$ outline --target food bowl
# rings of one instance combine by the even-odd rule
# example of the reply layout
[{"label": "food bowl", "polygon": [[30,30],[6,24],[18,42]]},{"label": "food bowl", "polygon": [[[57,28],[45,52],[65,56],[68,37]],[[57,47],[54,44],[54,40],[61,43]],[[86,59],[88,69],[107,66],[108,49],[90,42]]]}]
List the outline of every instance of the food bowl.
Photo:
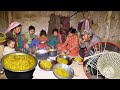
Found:
[{"label": "food bowl", "polygon": [[40,43],[40,44],[44,44],[47,43],[43,41],[41,42]]},{"label": "food bowl", "polygon": [[56,61],[61,64],[64,64],[71,65],[73,61],[72,58],[69,57],[65,55],[60,55],[56,57]]},{"label": "food bowl", "polygon": [[59,51],[58,50],[58,55],[66,55],[66,52],[65,52],[61,51],[63,52]]},{"label": "food bowl", "polygon": [[0,45],[5,45],[7,36],[1,32],[0,33]]},{"label": "food bowl", "polygon": [[78,62],[78,63],[83,61],[83,58],[79,56],[74,58],[73,57],[73,61]]},{"label": "food bowl", "polygon": [[[40,60],[38,64],[39,64],[39,67],[43,70],[47,71],[51,71],[53,67],[57,62],[54,60],[49,58],[45,60]],[[43,65],[43,66],[42,67],[42,65]]]},{"label": "food bowl", "polygon": [[49,57],[48,50],[44,49],[39,49],[41,50],[37,50],[35,53],[35,55],[38,60],[41,59],[42,60],[43,59],[47,59]]},{"label": "food bowl", "polygon": [[48,52],[49,50],[49,55],[50,57],[54,57],[57,56],[57,50],[55,49],[49,49]]},{"label": "food bowl", "polygon": [[59,79],[72,79],[74,76],[74,70],[69,66],[65,64],[56,64],[55,66],[54,64],[52,71],[53,69],[53,74]]}]

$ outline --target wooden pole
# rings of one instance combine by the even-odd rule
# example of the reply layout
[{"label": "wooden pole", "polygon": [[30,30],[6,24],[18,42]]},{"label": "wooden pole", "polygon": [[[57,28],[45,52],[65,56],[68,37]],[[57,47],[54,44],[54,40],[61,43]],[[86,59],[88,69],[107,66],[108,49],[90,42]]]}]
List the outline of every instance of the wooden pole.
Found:
[{"label": "wooden pole", "polygon": [[106,33],[105,38],[105,42],[109,40],[109,32],[111,20],[112,11],[108,11],[107,23],[106,28]]},{"label": "wooden pole", "polygon": [[12,18],[11,11],[8,11],[8,25],[12,22]]}]

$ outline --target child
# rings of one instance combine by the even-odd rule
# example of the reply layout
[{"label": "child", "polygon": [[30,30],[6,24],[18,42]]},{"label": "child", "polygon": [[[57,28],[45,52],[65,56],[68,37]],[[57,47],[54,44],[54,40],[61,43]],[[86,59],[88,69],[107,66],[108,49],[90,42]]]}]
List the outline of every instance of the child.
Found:
[{"label": "child", "polygon": [[32,41],[35,37],[34,32],[35,34],[35,27],[33,26],[29,26],[29,27],[28,31],[29,30],[25,35],[25,39],[26,37],[27,41],[25,45],[25,48],[29,49],[27,48],[29,48],[31,43],[32,43]]},{"label": "child", "polygon": [[[39,44],[38,45],[38,49],[43,49],[41,48],[49,49],[50,48],[47,44],[47,42],[48,38],[45,30],[42,30],[40,33],[39,40],[41,43]],[[42,43],[42,42],[43,42],[44,43]]]},{"label": "child", "polygon": [[40,35],[36,38],[38,39],[34,39],[30,45],[30,49],[31,48],[37,47],[37,49],[44,49],[42,48],[46,49],[49,49],[50,48],[47,44],[47,39],[48,41],[47,35],[45,30],[41,30]]},{"label": "child", "polygon": [[27,43],[27,39],[25,38],[25,34],[22,34],[21,37],[23,45],[23,48],[26,48],[25,44]]},{"label": "child", "polygon": [[58,29],[53,29],[52,34],[49,38],[48,43],[49,46],[53,48],[56,48],[56,45],[60,43],[60,40],[58,34]]},{"label": "child", "polygon": [[13,53],[16,52],[14,46],[15,48],[15,41],[13,40],[8,40],[7,42],[7,46],[5,47],[3,52],[3,56],[9,54],[9,53]]}]

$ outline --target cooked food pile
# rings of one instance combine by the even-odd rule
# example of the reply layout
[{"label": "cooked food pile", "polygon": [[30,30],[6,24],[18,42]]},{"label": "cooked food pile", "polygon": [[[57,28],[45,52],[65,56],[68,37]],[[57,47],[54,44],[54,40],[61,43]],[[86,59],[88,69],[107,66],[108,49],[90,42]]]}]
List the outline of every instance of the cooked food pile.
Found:
[{"label": "cooked food pile", "polygon": [[45,60],[41,60],[40,65],[40,67],[43,69],[47,69],[45,70],[50,69],[51,69],[53,65],[52,64],[50,61]]},{"label": "cooked food pile", "polygon": [[64,69],[60,67],[58,67],[55,69],[55,73],[62,78],[66,78],[70,76],[68,72]]},{"label": "cooked food pile", "polygon": [[6,41],[6,35],[5,35],[1,33],[0,34],[0,42],[2,42]]},{"label": "cooked food pile", "polygon": [[81,57],[77,57],[73,60],[75,61],[80,62],[82,62],[83,58]]},{"label": "cooked food pile", "polygon": [[35,61],[34,57],[31,56],[26,54],[20,54],[18,55],[14,54],[10,54],[6,56],[3,61],[3,64],[5,68],[10,70],[13,71],[23,71],[28,70],[34,67],[36,63],[36,59]]},{"label": "cooked food pile", "polygon": [[57,62],[61,64],[68,64],[68,60],[67,60],[63,58],[57,58]]}]

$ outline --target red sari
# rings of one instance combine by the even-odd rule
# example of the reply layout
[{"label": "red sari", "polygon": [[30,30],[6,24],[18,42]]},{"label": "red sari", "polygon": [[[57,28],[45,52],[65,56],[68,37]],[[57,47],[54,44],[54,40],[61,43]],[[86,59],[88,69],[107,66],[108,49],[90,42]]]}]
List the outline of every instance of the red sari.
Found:
[{"label": "red sari", "polygon": [[69,55],[72,56],[78,56],[79,54],[79,49],[78,36],[76,34],[70,37],[70,35],[69,37],[68,35],[64,44],[59,44],[58,43],[57,48],[61,47],[61,50],[59,51],[66,51],[70,50],[70,51]]}]

